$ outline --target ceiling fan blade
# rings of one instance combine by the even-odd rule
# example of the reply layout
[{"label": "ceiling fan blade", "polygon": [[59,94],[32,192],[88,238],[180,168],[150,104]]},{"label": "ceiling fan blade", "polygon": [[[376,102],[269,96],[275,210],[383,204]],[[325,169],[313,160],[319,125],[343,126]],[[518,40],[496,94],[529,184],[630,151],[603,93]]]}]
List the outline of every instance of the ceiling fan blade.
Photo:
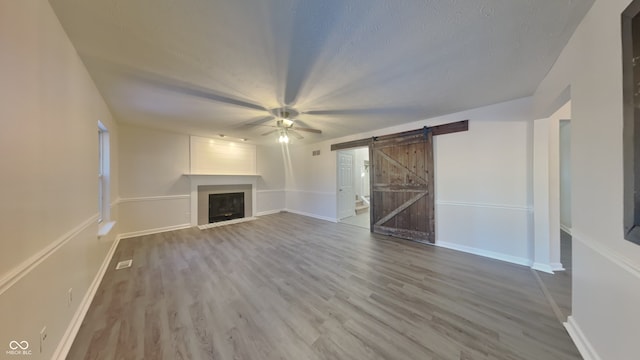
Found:
[{"label": "ceiling fan blade", "polygon": [[419,117],[423,115],[424,109],[417,107],[390,107],[386,108],[382,107],[383,108],[371,108],[349,109],[318,110],[305,111],[303,114],[308,115],[341,115],[364,116],[380,115],[399,116],[405,115],[406,116],[410,115]]},{"label": "ceiling fan blade", "polygon": [[153,79],[153,80],[148,79],[146,80],[154,85],[154,86],[167,89],[171,91],[197,97],[241,107],[257,110],[267,110],[263,106],[229,96],[221,93],[212,89],[207,88],[181,81],[167,78],[159,79]]},{"label": "ceiling fan blade", "polygon": [[293,119],[293,120],[296,126],[304,127],[307,128],[311,128],[311,126],[304,120],[299,117],[295,119]]},{"label": "ceiling fan blade", "polygon": [[297,131],[309,132],[312,133],[321,134],[322,132],[321,130],[310,128],[298,127],[293,128]]},{"label": "ceiling fan blade", "polygon": [[344,110],[316,110],[306,111],[305,110],[304,115],[346,115],[352,114],[359,110],[353,109],[346,109]]},{"label": "ceiling fan blade", "polygon": [[288,130],[287,129],[287,134],[293,135],[295,137],[300,140],[305,138],[294,130],[290,130],[292,129]]},{"label": "ceiling fan blade", "polygon": [[262,136],[266,136],[279,131],[279,129],[276,129],[272,130],[268,132],[262,134]]},{"label": "ceiling fan blade", "polygon": [[251,101],[240,99],[231,95],[209,88],[194,84],[181,80],[165,76],[158,73],[144,70],[130,66],[92,57],[88,57],[89,62],[97,63],[108,68],[112,71],[125,75],[130,79],[134,79],[140,82],[145,83],[154,87],[165,89],[171,91],[205,99],[251,109],[266,111],[266,108]]},{"label": "ceiling fan blade", "polygon": [[270,126],[268,125],[263,125],[263,123],[268,122],[274,119],[274,117],[272,116],[266,116],[254,121],[250,121],[246,123],[241,124],[240,126],[248,126],[246,127],[253,126]]},{"label": "ceiling fan blade", "polygon": [[[342,19],[345,14],[341,1],[309,1],[299,2],[292,3],[305,3],[303,11],[296,11],[295,16],[291,16],[292,31],[290,40],[290,46],[285,48],[283,64],[286,64],[284,84],[284,106],[295,106],[313,85],[320,83],[319,74],[323,73],[324,67],[321,60],[334,39],[334,29],[340,28]],[[317,24],[317,19],[322,19],[322,26],[309,26],[309,24]],[[327,6],[327,2],[334,5]]]}]

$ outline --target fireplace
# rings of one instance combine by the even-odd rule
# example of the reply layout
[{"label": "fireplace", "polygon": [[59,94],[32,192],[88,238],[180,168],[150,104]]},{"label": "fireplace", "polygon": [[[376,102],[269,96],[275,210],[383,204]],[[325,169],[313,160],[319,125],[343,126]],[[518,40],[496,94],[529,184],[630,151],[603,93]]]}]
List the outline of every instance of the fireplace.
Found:
[{"label": "fireplace", "polygon": [[217,193],[209,194],[209,223],[213,223],[223,221],[241,218],[245,218],[244,192],[235,192],[233,193]]},{"label": "fireplace", "polygon": [[[256,196],[257,176],[233,175],[189,175],[191,183],[191,224],[198,227],[203,226],[212,227],[212,225],[219,225],[220,221],[216,223],[210,223],[209,218],[209,194],[216,194],[244,193],[244,218],[252,218],[256,213]],[[237,222],[241,219],[235,219]]]}]

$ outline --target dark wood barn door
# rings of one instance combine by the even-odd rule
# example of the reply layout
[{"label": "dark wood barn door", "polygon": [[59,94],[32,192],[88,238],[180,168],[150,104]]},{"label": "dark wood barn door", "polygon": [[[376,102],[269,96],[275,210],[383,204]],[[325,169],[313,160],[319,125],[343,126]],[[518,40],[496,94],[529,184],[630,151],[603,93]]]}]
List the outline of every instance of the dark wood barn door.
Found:
[{"label": "dark wood barn door", "polygon": [[434,172],[432,132],[426,130],[422,133],[414,133],[373,141],[370,146],[371,178],[371,228],[373,232],[423,242],[434,243],[435,239],[434,222],[434,200],[433,177]]}]

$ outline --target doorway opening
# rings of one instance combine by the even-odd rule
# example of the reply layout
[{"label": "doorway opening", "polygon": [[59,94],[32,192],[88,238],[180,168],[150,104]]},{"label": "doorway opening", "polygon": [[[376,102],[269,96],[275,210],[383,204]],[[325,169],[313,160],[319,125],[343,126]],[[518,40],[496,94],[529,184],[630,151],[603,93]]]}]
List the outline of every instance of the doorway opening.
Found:
[{"label": "doorway opening", "polygon": [[338,217],[340,222],[368,229],[370,229],[370,180],[369,147],[360,147],[346,150],[341,150],[337,152],[337,173],[338,177],[337,181],[338,187],[337,191]]},{"label": "doorway opening", "polygon": [[560,243],[560,259],[563,266],[570,276],[572,266],[571,259],[572,255],[571,238],[571,230],[572,226],[571,215],[571,119],[561,119],[559,122],[559,165],[560,169],[559,174],[560,187],[559,185],[560,205],[560,230],[561,234]]},{"label": "doorway opening", "polygon": [[331,145],[331,151],[337,151],[338,194],[337,219],[344,219],[351,215],[351,201],[355,199],[355,193],[353,175],[355,154],[343,151],[363,147],[369,148],[369,165],[368,170],[370,177],[370,232],[431,244],[435,243],[435,216],[433,136],[468,131],[469,120],[455,122],[382,136],[377,136]]},{"label": "doorway opening", "polygon": [[547,119],[538,120],[541,135],[538,141],[540,148],[548,149],[545,155],[538,158],[538,161],[547,159],[547,174],[543,170],[535,176],[543,186],[537,188],[544,198],[537,210],[542,215],[537,218],[536,229],[543,231],[542,236],[536,238],[536,260],[540,265],[547,261],[549,271],[545,271],[544,266],[540,267],[533,266],[534,272],[556,316],[560,322],[565,322],[572,311],[572,278],[571,195],[571,101],[569,100]]}]

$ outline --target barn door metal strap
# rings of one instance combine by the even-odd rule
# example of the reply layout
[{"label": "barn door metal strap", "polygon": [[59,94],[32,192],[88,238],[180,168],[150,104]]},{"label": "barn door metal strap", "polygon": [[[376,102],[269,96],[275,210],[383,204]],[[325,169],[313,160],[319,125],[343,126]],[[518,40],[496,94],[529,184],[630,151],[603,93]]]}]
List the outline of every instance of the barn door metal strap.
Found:
[{"label": "barn door metal strap", "polygon": [[386,215],[381,219],[377,221],[374,225],[379,226],[381,226],[392,218],[394,217],[412,205],[426,195],[425,193],[420,193],[401,205],[401,206],[397,208],[388,214]]}]

